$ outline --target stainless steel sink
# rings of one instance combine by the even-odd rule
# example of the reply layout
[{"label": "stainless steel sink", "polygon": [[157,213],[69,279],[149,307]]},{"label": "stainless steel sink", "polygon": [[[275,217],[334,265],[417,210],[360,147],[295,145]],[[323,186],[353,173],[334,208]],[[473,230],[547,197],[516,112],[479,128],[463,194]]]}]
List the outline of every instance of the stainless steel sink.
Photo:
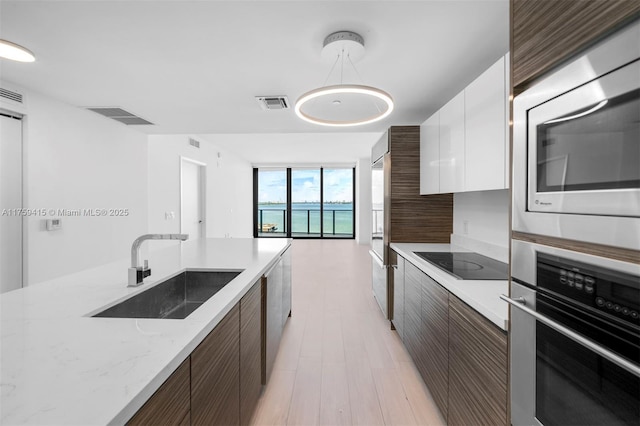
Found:
[{"label": "stainless steel sink", "polygon": [[243,271],[185,271],[154,286],[134,296],[104,310],[92,316],[94,317],[131,318],[178,319],[184,319]]}]

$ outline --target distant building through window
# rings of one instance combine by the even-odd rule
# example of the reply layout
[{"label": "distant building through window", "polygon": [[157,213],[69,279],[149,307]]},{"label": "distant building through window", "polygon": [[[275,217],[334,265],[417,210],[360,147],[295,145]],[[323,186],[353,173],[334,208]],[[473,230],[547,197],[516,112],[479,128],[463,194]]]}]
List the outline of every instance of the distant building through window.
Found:
[{"label": "distant building through window", "polygon": [[277,169],[261,168],[254,170],[254,236],[259,237],[326,238],[355,238],[354,220],[355,216],[355,168],[283,168]]}]

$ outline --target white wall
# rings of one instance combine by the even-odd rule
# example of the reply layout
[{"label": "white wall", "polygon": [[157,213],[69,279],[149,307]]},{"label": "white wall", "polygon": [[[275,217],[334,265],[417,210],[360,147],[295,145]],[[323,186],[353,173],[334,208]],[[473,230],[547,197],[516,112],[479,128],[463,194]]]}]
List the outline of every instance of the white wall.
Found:
[{"label": "white wall", "polygon": [[[29,216],[26,220],[26,284],[32,284],[100,265],[128,256],[133,239],[147,231],[147,136],[131,128],[84,109],[57,101],[7,82],[8,87],[19,89],[26,97],[26,114],[23,137],[25,190],[24,208],[47,210],[47,216]],[[66,217],[58,214],[57,209],[128,209],[128,216],[79,216]],[[61,217],[62,229],[55,231],[46,231],[45,218]],[[51,214],[51,208],[57,211]]]},{"label": "white wall", "polygon": [[372,218],[371,211],[371,161],[370,157],[358,159],[356,166],[356,183],[357,203],[356,208],[357,212],[356,219],[356,239],[359,244],[370,245],[372,227],[371,222]]},{"label": "white wall", "polygon": [[[199,149],[189,145],[189,135],[149,135],[148,161],[149,201],[148,221],[150,233],[180,233],[180,156],[206,163],[206,237],[252,237],[253,182],[251,164],[201,137],[193,137],[201,143]],[[165,219],[165,212],[175,212],[175,219]],[[161,242],[157,241],[153,248],[166,244],[175,244],[175,242]]]},{"label": "white wall", "polygon": [[[494,191],[485,191],[458,193],[454,194],[453,234],[505,248],[509,247],[509,190],[498,190]],[[467,224],[465,233],[465,220]]]}]

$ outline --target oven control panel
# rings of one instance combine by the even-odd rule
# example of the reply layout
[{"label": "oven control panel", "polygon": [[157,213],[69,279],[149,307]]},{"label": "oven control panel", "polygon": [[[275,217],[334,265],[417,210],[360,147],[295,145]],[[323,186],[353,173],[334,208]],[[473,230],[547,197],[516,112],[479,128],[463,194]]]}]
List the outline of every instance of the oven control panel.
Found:
[{"label": "oven control panel", "polygon": [[616,317],[627,322],[640,325],[640,277],[615,271],[600,267],[543,253],[537,253],[537,286],[570,300]]}]

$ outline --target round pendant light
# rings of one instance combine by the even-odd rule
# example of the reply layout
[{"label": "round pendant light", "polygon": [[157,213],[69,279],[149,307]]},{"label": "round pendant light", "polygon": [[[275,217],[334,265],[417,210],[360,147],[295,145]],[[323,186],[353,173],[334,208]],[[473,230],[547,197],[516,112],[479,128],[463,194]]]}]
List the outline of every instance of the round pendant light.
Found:
[{"label": "round pendant light", "polygon": [[21,62],[34,62],[35,58],[34,54],[29,50],[24,47],[12,42],[6,40],[0,39],[0,58],[3,58]]},{"label": "round pendant light", "polygon": [[345,62],[349,63],[359,78],[358,73],[354,63],[364,55],[364,40],[359,34],[349,31],[340,31],[325,37],[322,53],[323,58],[333,60],[333,66],[329,72],[327,82],[339,61],[340,63],[340,84],[332,85],[325,85],[307,92],[299,97],[295,105],[295,112],[298,117],[308,122],[326,126],[345,127],[363,125],[384,119],[394,110],[393,98],[386,92],[378,88],[359,84],[343,84]]}]

